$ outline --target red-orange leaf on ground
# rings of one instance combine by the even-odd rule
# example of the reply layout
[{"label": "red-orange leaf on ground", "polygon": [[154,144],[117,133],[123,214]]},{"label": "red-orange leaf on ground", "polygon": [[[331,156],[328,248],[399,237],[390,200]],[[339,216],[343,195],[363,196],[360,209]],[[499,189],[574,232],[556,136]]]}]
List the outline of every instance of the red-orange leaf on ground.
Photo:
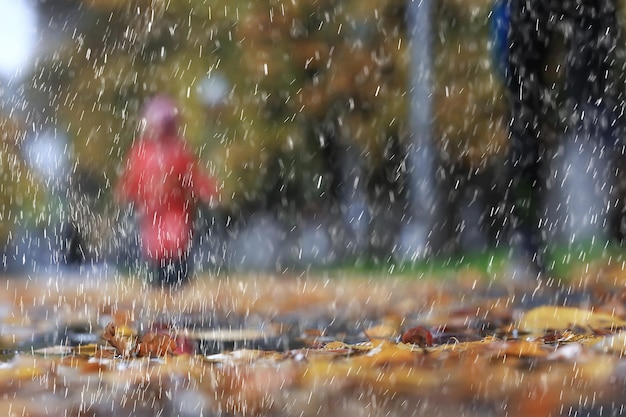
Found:
[{"label": "red-orange leaf on ground", "polygon": [[404,332],[401,339],[403,343],[409,343],[417,345],[421,347],[427,347],[433,345],[433,336],[429,330],[421,326],[417,326],[409,329]]},{"label": "red-orange leaf on ground", "polygon": [[142,337],[140,342],[137,345],[135,349],[137,356],[142,357],[160,357],[172,354],[177,350],[177,343],[172,337],[167,334],[147,333]]}]

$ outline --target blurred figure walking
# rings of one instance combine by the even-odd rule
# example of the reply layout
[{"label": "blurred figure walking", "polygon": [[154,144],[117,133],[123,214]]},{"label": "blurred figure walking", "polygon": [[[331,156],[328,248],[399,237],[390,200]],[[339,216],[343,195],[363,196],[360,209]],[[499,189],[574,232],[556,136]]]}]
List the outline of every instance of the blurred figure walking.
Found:
[{"label": "blurred figure walking", "polygon": [[156,284],[178,286],[187,281],[189,277],[188,255],[192,240],[195,207],[198,200],[211,204],[218,199],[218,186],[216,180],[201,170],[195,157],[187,148],[186,143],[178,134],[179,110],[171,98],[164,96],[157,96],[146,102],[140,122],[139,138],[127,154],[126,163],[115,192],[117,201],[131,203],[138,218],[141,250],[143,258],[149,265],[149,280]]}]

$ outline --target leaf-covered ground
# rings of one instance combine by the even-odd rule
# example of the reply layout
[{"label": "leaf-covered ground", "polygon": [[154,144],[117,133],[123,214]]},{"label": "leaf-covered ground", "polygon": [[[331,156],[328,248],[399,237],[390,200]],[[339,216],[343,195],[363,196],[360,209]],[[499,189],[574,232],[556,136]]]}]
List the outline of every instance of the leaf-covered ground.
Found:
[{"label": "leaf-covered ground", "polygon": [[17,416],[230,416],[251,415],[274,416],[531,416],[594,416],[621,415],[626,405],[626,307],[626,274],[621,263],[602,263],[573,271],[569,285],[551,286],[550,282],[524,289],[485,280],[481,273],[466,269],[447,281],[410,277],[341,277],[334,274],[268,276],[264,275],[205,277],[180,290],[156,289],[143,285],[139,279],[119,277],[98,280],[31,278],[7,279],[0,294],[0,415]]}]

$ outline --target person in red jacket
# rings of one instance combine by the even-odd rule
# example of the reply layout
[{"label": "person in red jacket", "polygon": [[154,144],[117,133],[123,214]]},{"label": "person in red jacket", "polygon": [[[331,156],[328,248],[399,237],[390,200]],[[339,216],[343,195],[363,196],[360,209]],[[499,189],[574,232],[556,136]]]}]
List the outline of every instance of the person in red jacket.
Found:
[{"label": "person in red jacket", "polygon": [[187,259],[192,239],[196,201],[201,200],[211,205],[218,197],[218,186],[215,179],[203,172],[199,166],[196,157],[187,149],[186,142],[178,135],[179,115],[178,109],[173,100],[165,96],[156,96],[148,101],[144,107],[140,124],[140,137],[131,148],[126,157],[126,166],[120,177],[115,193],[118,201],[132,203],[139,222],[140,244],[143,257],[149,264],[152,271],[151,280],[156,284],[180,285],[188,279],[189,269]]}]

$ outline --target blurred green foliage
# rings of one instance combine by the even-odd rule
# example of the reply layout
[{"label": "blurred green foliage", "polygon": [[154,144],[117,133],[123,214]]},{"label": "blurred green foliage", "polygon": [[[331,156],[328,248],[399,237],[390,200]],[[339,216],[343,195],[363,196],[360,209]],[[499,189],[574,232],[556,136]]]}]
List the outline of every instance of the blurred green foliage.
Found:
[{"label": "blurred green foliage", "polygon": [[[170,93],[180,104],[185,124],[183,131],[209,169],[224,182],[224,203],[234,205],[267,200],[274,189],[289,190],[303,202],[314,203],[329,193],[328,166],[324,150],[329,140],[359,149],[370,172],[390,156],[384,152],[391,138],[402,144],[408,137],[409,98],[408,87],[410,33],[407,26],[405,0],[240,1],[236,0],[83,0],[80,18],[66,43],[39,58],[28,89],[31,100],[45,104],[45,123],[56,123],[70,135],[78,170],[97,173],[114,183],[123,155],[134,139],[140,105],[147,97],[156,93]],[[434,67],[435,134],[442,153],[451,163],[472,166],[501,155],[506,145],[505,107],[501,82],[493,72],[489,53],[488,24],[491,2],[486,0],[435,0]],[[222,94],[221,100],[210,102],[205,94]],[[30,186],[14,183],[19,188]]]},{"label": "blurred green foliage", "polygon": [[[290,179],[304,192],[321,188],[314,174],[323,174],[324,162],[320,160],[324,137],[333,134],[333,140],[360,147],[369,164],[379,163],[387,140],[393,136],[405,140],[408,103],[407,82],[409,37],[407,31],[404,0],[373,0],[265,1],[247,2],[232,1],[128,2],[92,0],[71,42],[40,63],[33,89],[46,94],[60,122],[68,127],[79,164],[114,175],[120,159],[133,138],[139,104],[152,93],[167,92],[180,102],[185,122],[185,134],[225,183],[225,200],[263,198],[265,184],[276,182],[275,176],[285,172],[269,172],[276,158],[291,167]],[[490,1],[436,1],[435,78],[436,130],[444,152],[454,159],[477,160],[500,152],[505,138],[504,109],[501,86],[491,70],[487,29]],[[223,102],[203,105],[201,88],[214,76],[227,85]]]},{"label": "blurred green foliage", "polygon": [[493,159],[503,155],[507,147],[507,106],[502,76],[498,74],[490,50],[492,40],[489,36],[492,0],[445,0],[437,2],[436,15],[437,29],[434,38],[435,56],[434,63],[435,125],[443,154],[452,163],[475,167],[482,166]]}]

